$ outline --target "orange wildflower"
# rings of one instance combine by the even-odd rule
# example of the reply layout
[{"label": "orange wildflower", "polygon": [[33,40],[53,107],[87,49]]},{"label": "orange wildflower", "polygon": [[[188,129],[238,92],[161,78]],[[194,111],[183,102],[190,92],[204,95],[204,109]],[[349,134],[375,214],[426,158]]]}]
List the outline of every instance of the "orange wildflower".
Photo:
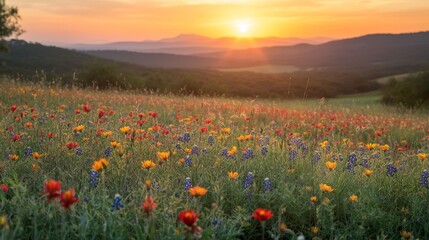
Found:
[{"label": "orange wildflower", "polygon": [[238,172],[228,172],[228,177],[231,179],[236,179],[238,176],[239,175]]},{"label": "orange wildflower", "polygon": [[196,186],[189,189],[189,191],[190,195],[196,197],[204,196],[207,192],[207,189],[206,189],[202,187]]},{"label": "orange wildflower", "polygon": [[334,191],[334,189],[330,186],[326,184],[323,184],[323,183],[319,185],[321,191],[324,192],[328,192],[330,193]]}]

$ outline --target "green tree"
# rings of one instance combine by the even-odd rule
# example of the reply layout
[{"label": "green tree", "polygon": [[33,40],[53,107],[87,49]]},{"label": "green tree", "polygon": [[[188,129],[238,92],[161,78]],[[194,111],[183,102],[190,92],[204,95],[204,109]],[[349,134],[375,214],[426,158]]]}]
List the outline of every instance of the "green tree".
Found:
[{"label": "green tree", "polygon": [[429,71],[415,74],[412,74],[400,81],[395,79],[391,79],[387,85],[383,89],[383,96],[382,101],[387,104],[395,105],[399,105],[410,108],[418,107],[423,106],[429,106]]},{"label": "green tree", "polygon": [[122,74],[120,73],[117,65],[113,63],[94,62],[85,69],[80,76],[80,82],[85,86],[96,86],[100,88],[100,89],[104,89],[115,86],[122,87],[123,82],[121,76]]},{"label": "green tree", "polygon": [[18,13],[18,8],[16,7],[6,5],[5,0],[0,0],[0,52],[8,51],[7,45],[6,38],[13,36],[18,36],[24,32],[19,24],[20,17]]}]

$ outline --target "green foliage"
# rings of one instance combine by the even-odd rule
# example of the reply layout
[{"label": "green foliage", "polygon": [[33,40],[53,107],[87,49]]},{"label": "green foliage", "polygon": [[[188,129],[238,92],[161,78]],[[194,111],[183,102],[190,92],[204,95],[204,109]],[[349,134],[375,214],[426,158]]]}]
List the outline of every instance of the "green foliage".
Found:
[{"label": "green foliage", "polygon": [[111,63],[95,62],[86,67],[83,72],[79,76],[79,82],[84,86],[96,86],[102,89],[110,88],[114,86],[117,87],[123,87],[124,83],[122,78],[122,74],[119,72],[118,65]]},{"label": "green foliage", "polygon": [[18,22],[20,18],[17,7],[13,7],[6,5],[6,4],[5,0],[0,0],[0,52],[9,50],[8,49],[7,47],[7,43],[4,39],[15,35],[16,36],[20,35],[23,31],[20,26]]},{"label": "green foliage", "polygon": [[403,107],[411,108],[425,106],[429,106],[429,71],[410,75],[399,81],[393,78],[384,86],[383,91],[383,96],[382,101],[387,104],[392,105],[405,106]]}]

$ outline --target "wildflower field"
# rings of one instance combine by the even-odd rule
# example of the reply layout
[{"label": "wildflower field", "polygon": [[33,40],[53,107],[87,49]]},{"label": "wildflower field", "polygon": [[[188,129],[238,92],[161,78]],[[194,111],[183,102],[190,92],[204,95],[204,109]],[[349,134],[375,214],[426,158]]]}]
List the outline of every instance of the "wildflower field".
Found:
[{"label": "wildflower field", "polygon": [[303,101],[255,100],[163,95],[109,91],[74,90],[6,81],[0,87],[0,225],[1,239],[293,239],[429,239],[429,166],[429,116],[424,110],[404,113],[397,109],[385,107],[376,103],[342,102],[338,100],[307,100]]}]

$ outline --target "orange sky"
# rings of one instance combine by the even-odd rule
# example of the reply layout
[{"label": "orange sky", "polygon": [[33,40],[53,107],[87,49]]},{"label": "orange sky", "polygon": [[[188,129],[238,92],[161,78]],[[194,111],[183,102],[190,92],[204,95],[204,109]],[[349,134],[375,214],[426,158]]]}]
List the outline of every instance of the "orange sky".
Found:
[{"label": "orange sky", "polygon": [[[270,36],[289,37],[305,37],[322,36],[338,38],[356,36],[371,33],[393,33],[429,30],[429,0],[6,0],[7,5],[18,6],[22,20],[22,25],[26,33],[19,38],[45,43],[101,43],[125,40],[130,41],[138,41],[148,39],[156,39],[174,36],[183,33],[191,33],[204,35],[212,37],[235,36],[260,37]],[[248,26],[248,30],[245,34],[239,31],[238,21],[245,22]]]}]

